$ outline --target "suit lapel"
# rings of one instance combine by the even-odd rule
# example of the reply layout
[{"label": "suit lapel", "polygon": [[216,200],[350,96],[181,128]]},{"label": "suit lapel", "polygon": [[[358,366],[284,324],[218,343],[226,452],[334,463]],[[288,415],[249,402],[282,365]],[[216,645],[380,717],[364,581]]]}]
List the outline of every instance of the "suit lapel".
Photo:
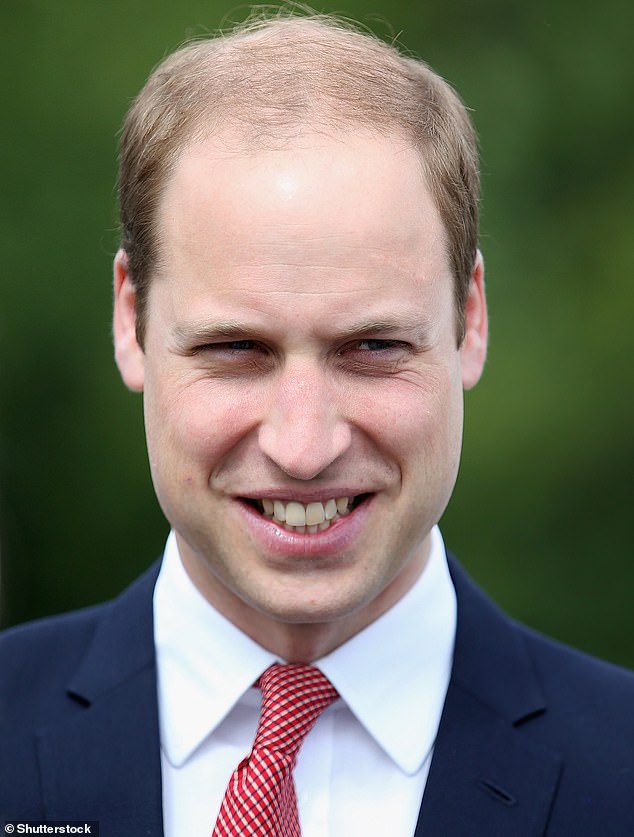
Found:
[{"label": "suit lapel", "polygon": [[537,837],[543,835],[561,770],[559,759],[551,752],[534,749],[519,740],[515,730],[493,714],[472,695],[457,686],[451,686],[449,691],[433,757],[415,837],[427,837],[467,835],[471,837]]},{"label": "suit lapel", "polygon": [[458,620],[452,676],[434,749],[433,757],[415,837],[435,837],[445,835],[536,837],[544,832],[561,771],[561,761],[556,754],[532,744],[526,732],[532,722],[546,710],[545,701],[534,675],[521,635],[511,622],[472,584],[453,562],[451,568],[458,599]]},{"label": "suit lapel", "polygon": [[161,772],[152,608],[152,594],[157,572],[156,566],[105,608],[88,651],[68,687],[68,699],[76,704],[76,711],[62,722],[40,731],[36,743],[41,772],[44,809],[49,820],[102,820],[112,835],[162,835]]}]

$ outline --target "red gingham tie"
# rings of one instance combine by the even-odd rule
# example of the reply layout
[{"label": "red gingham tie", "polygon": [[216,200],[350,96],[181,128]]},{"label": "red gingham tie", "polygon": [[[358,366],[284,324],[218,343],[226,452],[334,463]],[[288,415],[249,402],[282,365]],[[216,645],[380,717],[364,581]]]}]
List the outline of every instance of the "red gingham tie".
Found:
[{"label": "red gingham tie", "polygon": [[251,754],[240,763],[229,781],[212,837],[233,837],[245,835],[252,837],[301,837],[292,771],[302,742],[322,711],[336,699],[337,692],[325,676],[314,667],[297,664],[274,664],[263,673],[258,682],[262,692],[262,706],[259,724]]}]

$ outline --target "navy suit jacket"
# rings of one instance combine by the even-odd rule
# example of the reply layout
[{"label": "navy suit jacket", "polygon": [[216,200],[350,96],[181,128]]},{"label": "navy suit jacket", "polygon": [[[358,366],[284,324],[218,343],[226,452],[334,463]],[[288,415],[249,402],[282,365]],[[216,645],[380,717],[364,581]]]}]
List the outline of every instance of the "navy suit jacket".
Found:
[{"label": "navy suit jacket", "polygon": [[[511,621],[451,562],[458,602],[458,624],[453,668],[415,837],[632,837],[634,833],[634,675],[554,643]],[[151,596],[157,573],[156,565],[114,601],[90,609],[12,629],[0,637],[0,834],[5,820],[99,820],[102,837],[160,837],[162,830],[161,774]]]}]

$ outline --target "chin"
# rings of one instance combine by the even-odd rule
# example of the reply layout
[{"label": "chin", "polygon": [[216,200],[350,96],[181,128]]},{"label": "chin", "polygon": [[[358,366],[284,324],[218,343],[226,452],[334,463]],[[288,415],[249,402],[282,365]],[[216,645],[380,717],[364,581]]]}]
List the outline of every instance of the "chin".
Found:
[{"label": "chin", "polygon": [[307,590],[305,586],[299,593],[282,595],[274,599],[271,597],[252,604],[265,616],[281,624],[294,625],[324,625],[330,623],[339,624],[347,620],[362,621],[362,612],[375,599],[369,591],[359,591],[346,593],[341,582],[332,581],[327,590],[316,589],[312,592]]}]

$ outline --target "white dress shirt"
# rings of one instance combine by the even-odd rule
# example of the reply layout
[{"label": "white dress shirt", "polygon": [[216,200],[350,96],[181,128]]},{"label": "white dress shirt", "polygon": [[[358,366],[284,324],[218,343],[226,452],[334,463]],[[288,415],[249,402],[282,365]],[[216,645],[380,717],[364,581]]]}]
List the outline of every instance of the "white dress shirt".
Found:
[{"label": "white dress shirt", "polygon": [[[429,562],[415,586],[389,611],[330,654],[313,663],[331,680],[341,697],[325,710],[301,746],[294,775],[303,837],[411,837],[414,832],[450,674],[456,623],[456,601],[440,532],[434,528]],[[210,837],[230,775],[252,746],[259,719],[260,691],[252,686],[264,669],[279,659],[236,628],[203,598],[184,571],[173,532],[169,537],[154,596],[154,621],[157,662],[163,793],[164,829],[166,837]]]}]

